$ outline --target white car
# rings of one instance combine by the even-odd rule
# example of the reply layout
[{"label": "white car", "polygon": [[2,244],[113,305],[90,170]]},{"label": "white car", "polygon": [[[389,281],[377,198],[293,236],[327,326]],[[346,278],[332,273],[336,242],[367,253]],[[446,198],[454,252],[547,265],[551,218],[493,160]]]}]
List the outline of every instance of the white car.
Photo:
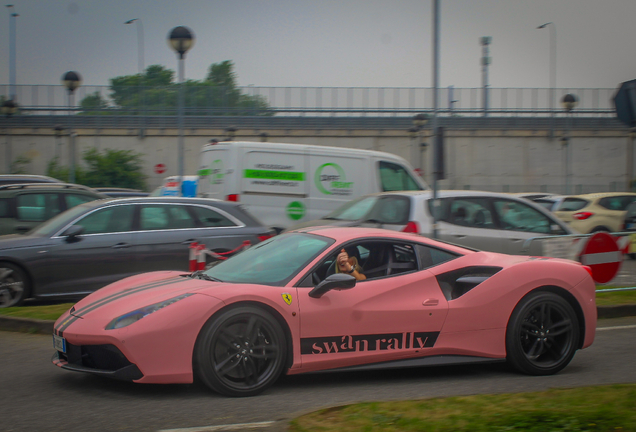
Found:
[{"label": "white car", "polygon": [[[569,226],[545,209],[527,200],[502,193],[461,190],[438,191],[439,204],[437,230],[437,239],[486,251],[514,254],[530,253],[540,255],[541,249],[540,242],[532,242],[529,252],[523,249],[527,239],[542,236],[576,234]],[[401,191],[367,195],[349,202],[323,218],[294,226],[292,229],[318,225],[373,226],[397,231],[412,232],[432,237],[433,213],[432,191]]]}]

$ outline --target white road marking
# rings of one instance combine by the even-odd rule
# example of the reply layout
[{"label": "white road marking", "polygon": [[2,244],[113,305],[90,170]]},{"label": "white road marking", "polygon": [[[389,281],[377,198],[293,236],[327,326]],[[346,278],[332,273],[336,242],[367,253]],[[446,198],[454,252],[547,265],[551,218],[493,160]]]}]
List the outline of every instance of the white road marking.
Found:
[{"label": "white road marking", "polygon": [[231,431],[255,429],[265,428],[270,426],[274,424],[274,421],[266,421],[264,422],[260,422],[237,424],[232,424],[209,426],[194,427],[188,428],[184,428],[161,430],[157,432],[204,432],[227,431]]},{"label": "white road marking", "polygon": [[602,327],[595,329],[598,331],[609,330],[628,329],[632,329],[636,328],[636,325],[626,325],[624,326],[620,326],[606,327]]}]

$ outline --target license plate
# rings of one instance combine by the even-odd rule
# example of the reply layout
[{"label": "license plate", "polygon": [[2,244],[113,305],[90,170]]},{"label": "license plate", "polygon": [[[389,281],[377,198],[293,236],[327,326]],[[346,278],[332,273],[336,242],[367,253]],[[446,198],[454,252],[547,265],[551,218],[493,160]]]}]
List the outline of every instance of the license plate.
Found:
[{"label": "license plate", "polygon": [[66,353],[66,342],[65,338],[58,336],[54,334],[53,337],[53,344],[55,349],[63,353]]}]

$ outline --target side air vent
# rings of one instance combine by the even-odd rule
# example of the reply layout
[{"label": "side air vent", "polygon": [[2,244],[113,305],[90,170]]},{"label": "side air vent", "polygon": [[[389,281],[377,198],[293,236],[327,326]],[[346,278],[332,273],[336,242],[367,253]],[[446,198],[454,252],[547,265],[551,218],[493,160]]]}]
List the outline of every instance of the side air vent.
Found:
[{"label": "side air vent", "polygon": [[437,275],[437,279],[440,286],[446,299],[450,301],[460,297],[492,276],[501,270],[501,267],[481,266],[472,266],[451,271],[443,274]]}]

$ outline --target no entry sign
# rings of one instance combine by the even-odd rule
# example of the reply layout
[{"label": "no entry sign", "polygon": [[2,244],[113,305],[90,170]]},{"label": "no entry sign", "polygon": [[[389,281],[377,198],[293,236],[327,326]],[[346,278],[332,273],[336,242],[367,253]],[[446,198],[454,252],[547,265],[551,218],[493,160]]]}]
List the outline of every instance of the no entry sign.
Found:
[{"label": "no entry sign", "polygon": [[608,282],[614,278],[618,272],[623,260],[623,256],[616,241],[610,234],[603,232],[598,232],[589,238],[581,253],[580,258],[582,264],[589,266],[592,270],[592,276],[595,282],[600,283],[604,283]]},{"label": "no entry sign", "polygon": [[166,167],[164,164],[160,163],[154,166],[154,169],[155,173],[160,174],[164,173],[166,171]]}]

